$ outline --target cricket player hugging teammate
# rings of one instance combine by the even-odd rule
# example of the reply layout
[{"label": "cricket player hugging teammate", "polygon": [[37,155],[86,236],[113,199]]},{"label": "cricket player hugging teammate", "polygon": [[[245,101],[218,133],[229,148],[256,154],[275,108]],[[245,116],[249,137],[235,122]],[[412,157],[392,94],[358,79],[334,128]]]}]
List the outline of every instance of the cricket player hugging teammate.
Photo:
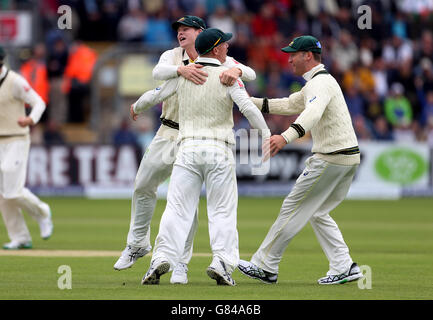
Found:
[{"label": "cricket player hugging teammate", "polygon": [[[4,49],[0,46],[0,210],[11,242],[4,244],[2,249],[30,249],[32,245],[30,234],[21,211],[24,210],[38,222],[40,229],[40,234],[43,239],[48,239],[53,231],[53,226],[50,207],[35,196],[31,191],[24,187],[26,178],[26,172],[30,143],[29,126],[37,123],[45,109],[45,103],[29,85],[25,79],[18,74],[3,65],[6,54]],[[28,117],[25,113],[25,104],[31,105],[32,110]]]}]

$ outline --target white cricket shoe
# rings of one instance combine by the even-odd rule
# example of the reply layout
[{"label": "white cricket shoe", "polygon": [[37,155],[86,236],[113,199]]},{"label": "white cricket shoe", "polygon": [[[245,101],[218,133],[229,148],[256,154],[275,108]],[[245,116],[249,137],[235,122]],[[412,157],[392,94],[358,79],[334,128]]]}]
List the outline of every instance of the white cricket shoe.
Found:
[{"label": "white cricket shoe", "polygon": [[6,243],[3,245],[3,249],[8,250],[12,250],[27,249],[31,249],[32,247],[32,243],[31,241],[25,242],[12,241],[8,243]]},{"label": "white cricket shoe", "polygon": [[171,276],[170,283],[175,284],[187,284],[188,282],[187,274],[188,270],[187,264],[183,263],[178,263],[174,269]]},{"label": "white cricket shoe", "polygon": [[144,276],[142,280],[142,285],[152,285],[159,284],[160,282],[160,276],[168,272],[170,268],[170,265],[168,261],[166,261],[158,259],[159,260],[153,260],[147,272]]},{"label": "white cricket shoe", "polygon": [[129,245],[128,244],[124,250],[123,250],[121,255],[117,261],[114,265],[114,269],[117,270],[123,270],[129,268],[140,258],[144,256],[148,253],[150,252],[151,248],[135,247],[133,247]]},{"label": "white cricket shoe", "polygon": [[43,240],[48,240],[52,235],[54,226],[53,226],[51,209],[50,208],[46,203],[44,211],[46,212],[46,217],[43,218],[38,221],[40,229],[40,235]]},{"label": "white cricket shoe", "polygon": [[345,272],[341,274],[335,275],[329,275],[318,279],[318,283],[322,285],[335,284],[345,284],[343,283],[354,281],[363,277],[363,275],[360,269],[357,264],[353,262],[349,269]]},{"label": "white cricket shoe", "polygon": [[207,275],[211,278],[217,281],[217,285],[222,285],[235,286],[236,284],[232,277],[231,278],[231,273],[228,272],[225,264],[222,260],[214,259],[211,264],[207,269]]}]

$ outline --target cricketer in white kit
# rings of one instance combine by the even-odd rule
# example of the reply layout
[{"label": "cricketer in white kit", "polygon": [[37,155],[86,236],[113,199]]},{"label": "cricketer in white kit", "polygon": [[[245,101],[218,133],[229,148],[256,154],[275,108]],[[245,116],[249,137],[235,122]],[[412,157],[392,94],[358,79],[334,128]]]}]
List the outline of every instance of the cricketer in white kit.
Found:
[{"label": "cricketer in white kit", "polygon": [[296,75],[302,75],[307,82],[301,91],[281,99],[266,99],[251,98],[264,113],[291,115],[300,114],[288,130],[279,135],[272,136],[270,140],[270,155],[273,156],[287,144],[311,131],[313,156],[307,159],[305,170],[298,178],[292,190],[284,200],[278,217],[272,226],[259,248],[249,261],[241,260],[238,267],[243,274],[267,283],[277,283],[278,267],[286,247],[295,236],[309,221],[329,262],[329,270],[326,276],[318,280],[318,284],[335,284],[353,281],[363,276],[360,269],[350,256],[349,250],[337,225],[329,214],[334,209],[343,201],[347,194],[353,178],[360,162],[360,154],[350,115],[340,87],[335,79],[328,73],[320,62],[321,46],[319,41],[311,36],[302,36],[294,39],[283,51],[291,53],[289,61]]},{"label": "cricketer in white kit", "polygon": [[[42,239],[48,239],[53,231],[53,224],[51,218],[51,211],[49,205],[43,202],[29,190],[25,186],[28,159],[30,144],[29,126],[37,123],[45,109],[45,103],[22,76],[7,68],[2,64],[6,55],[4,49],[0,46],[0,210],[11,242],[4,244],[2,249],[32,249],[32,240],[21,210],[24,210],[38,222]],[[25,103],[32,107],[31,113],[27,117],[25,111]]]},{"label": "cricketer in white kit", "polygon": [[[175,158],[178,151],[177,140],[179,127],[178,112],[178,100],[176,94],[163,102],[161,118],[162,123],[154,138],[145,153],[139,167],[134,184],[134,191],[132,199],[130,228],[128,234],[126,247],[121,256],[115,264],[113,269],[122,270],[130,267],[139,259],[151,251],[150,236],[150,224],[155,209],[157,198],[156,194],[158,186],[166,180],[171,174]],[[194,16],[186,16],[179,19],[172,24],[173,29],[178,32],[177,38],[180,46],[163,53],[153,71],[153,77],[157,80],[167,80],[182,77],[198,84],[202,84],[206,81],[207,73],[201,70],[204,66],[192,63],[198,56],[194,45],[197,35],[207,27],[201,18]],[[240,76],[242,80],[251,81],[256,77],[255,71],[230,57],[222,64],[227,67],[220,75],[220,81],[226,85],[232,85],[236,79]],[[192,257],[193,241],[198,224],[198,219],[196,215],[185,245],[185,250],[179,263],[175,268],[172,275],[171,283],[187,283],[187,265]]]},{"label": "cricketer in white kit", "polygon": [[237,80],[233,86],[228,87],[221,85],[219,77],[221,72],[228,69],[221,64],[225,61],[228,46],[227,41],[231,38],[231,34],[226,34],[219,30],[210,28],[201,32],[195,43],[197,51],[200,55],[196,63],[204,65],[203,69],[208,73],[207,81],[202,85],[197,85],[183,78],[171,79],[159,88],[144,94],[134,107],[135,114],[177,93],[179,104],[179,137],[180,145],[171,177],[167,199],[167,205],[161,220],[159,232],[155,242],[150,268],[143,278],[142,284],[158,284],[161,275],[168,272],[169,268],[180,261],[186,239],[194,219],[194,213],[198,205],[202,184],[205,183],[207,197],[210,243],[214,257],[206,273],[220,285],[236,285],[231,275],[239,260],[238,237],[236,222],[237,212],[237,187],[234,158],[232,148],[235,143],[233,128],[233,102],[235,102],[253,128],[260,129],[264,139],[269,137],[270,133],[262,115],[249,98],[241,80]]}]

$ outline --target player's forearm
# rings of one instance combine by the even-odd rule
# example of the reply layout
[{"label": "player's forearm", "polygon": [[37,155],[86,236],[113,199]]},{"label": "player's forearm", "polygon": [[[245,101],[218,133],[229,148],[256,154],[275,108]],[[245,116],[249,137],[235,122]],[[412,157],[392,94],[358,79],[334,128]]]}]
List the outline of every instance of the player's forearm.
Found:
[{"label": "player's forearm", "polygon": [[233,96],[232,97],[234,101],[237,105],[241,113],[246,117],[250,124],[252,128],[260,129],[262,135],[264,139],[270,137],[270,131],[264,119],[262,114],[260,112],[248,98],[247,92],[237,91],[238,94]]},{"label": "player's forearm", "polygon": [[33,124],[36,124],[40,119],[42,115],[46,108],[46,105],[42,99],[33,89],[29,88],[27,91],[23,90],[22,90],[18,92],[14,96],[18,97],[23,100],[26,104],[30,105],[31,109],[29,116],[33,121]]},{"label": "player's forearm", "polygon": [[242,73],[241,78],[244,81],[253,81],[256,79],[256,75],[255,71],[251,68],[242,64],[239,64],[235,66],[240,69]]},{"label": "player's forearm", "polygon": [[253,69],[238,62],[231,57],[226,57],[226,61],[223,65],[228,67],[231,68],[235,67],[239,69],[240,69],[241,73],[241,76],[240,76],[243,81],[252,81],[256,79],[256,74],[254,70]]},{"label": "player's forearm", "polygon": [[289,115],[287,116],[295,115],[299,114],[303,112],[305,108],[304,102],[304,98],[301,92],[296,92],[291,95],[287,98],[267,99],[267,101],[263,98],[259,98],[251,97],[251,101],[264,113],[283,115]]},{"label": "player's forearm", "polygon": [[161,80],[163,81],[178,77],[179,76],[178,71],[179,66],[172,65],[159,63],[153,70],[152,75],[155,80]]},{"label": "player's forearm", "polygon": [[33,102],[33,104],[29,104],[32,106],[32,110],[29,116],[33,121],[33,125],[34,124],[38,123],[42,115],[46,108],[46,106],[43,100],[38,96]]},{"label": "player's forearm", "polygon": [[242,112],[249,122],[252,128],[261,130],[261,134],[264,139],[269,138],[271,135],[270,131],[264,119],[262,114],[251,104],[251,106],[247,108],[244,108]]},{"label": "player's forearm", "polygon": [[306,132],[310,131],[318,122],[322,116],[324,110],[326,106],[324,107],[317,107],[319,108],[310,107],[304,110],[291,126],[286,131],[281,134],[285,139],[287,143],[289,143],[295,140],[304,136]]},{"label": "player's forearm", "polygon": [[160,103],[175,93],[178,83],[177,78],[166,82],[161,86],[149,91],[145,92],[133,105],[133,111],[137,114],[141,113],[153,106]]},{"label": "player's forearm", "polygon": [[151,107],[161,102],[162,100],[160,102],[160,96],[156,91],[156,89],[154,89],[144,93],[133,105],[133,109],[136,114],[142,113]]}]

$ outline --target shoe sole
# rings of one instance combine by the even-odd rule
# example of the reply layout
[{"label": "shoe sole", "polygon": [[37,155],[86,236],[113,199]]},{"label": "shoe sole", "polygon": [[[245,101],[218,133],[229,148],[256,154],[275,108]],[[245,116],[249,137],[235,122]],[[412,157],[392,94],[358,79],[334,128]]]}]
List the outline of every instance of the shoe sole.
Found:
[{"label": "shoe sole", "polygon": [[168,272],[170,268],[170,264],[168,262],[164,262],[156,268],[154,272],[147,277],[142,280],[142,285],[152,285],[159,284],[160,282],[160,276]]},{"label": "shoe sole", "polygon": [[252,279],[261,281],[263,283],[268,284],[268,285],[277,283],[277,281],[273,282],[270,282],[262,279],[258,277],[252,276],[248,274],[239,268],[239,267],[238,265],[238,270],[244,275]]},{"label": "shoe sole", "polygon": [[222,285],[233,286],[237,285],[234,283],[228,282],[218,271],[213,268],[208,268],[207,271],[207,275],[211,278],[217,281],[217,285]]},{"label": "shoe sole", "polygon": [[27,246],[22,246],[14,248],[3,247],[4,250],[25,250],[32,249],[32,245],[25,245]]},{"label": "shoe sole", "polygon": [[184,285],[188,283],[188,281],[184,282],[180,281],[174,281],[170,280],[170,283],[173,284],[180,284]]},{"label": "shoe sole", "polygon": [[357,280],[364,277],[362,273],[358,273],[353,275],[352,275],[345,278],[344,279],[333,282],[325,283],[320,283],[320,282],[317,284],[324,285],[328,285],[343,284],[349,282],[351,282]]}]

